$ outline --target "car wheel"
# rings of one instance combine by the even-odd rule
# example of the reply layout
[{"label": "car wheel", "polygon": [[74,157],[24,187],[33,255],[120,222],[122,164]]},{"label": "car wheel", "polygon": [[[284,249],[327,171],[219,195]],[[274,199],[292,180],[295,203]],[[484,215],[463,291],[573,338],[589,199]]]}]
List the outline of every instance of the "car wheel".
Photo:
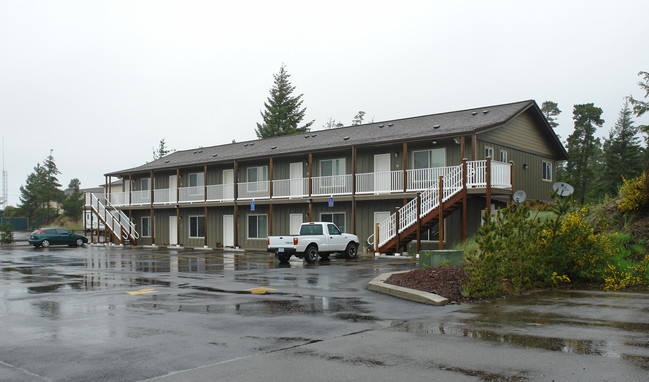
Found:
[{"label": "car wheel", "polygon": [[358,245],[357,245],[354,243],[349,243],[345,251],[345,254],[347,258],[356,258],[358,254]]},{"label": "car wheel", "polygon": [[49,240],[44,240],[41,242],[41,246],[45,248],[49,247],[50,245],[50,244]]},{"label": "car wheel", "polygon": [[323,261],[328,261],[330,256],[330,254],[328,253],[323,253],[325,254],[320,254],[320,260]]},{"label": "car wheel", "polygon": [[281,263],[285,263],[289,262],[291,255],[287,254],[278,254],[278,259]]},{"label": "car wheel", "polygon": [[317,261],[318,257],[318,250],[316,246],[314,245],[310,245],[306,250],[304,254],[304,259],[309,263],[313,263]]},{"label": "car wheel", "polygon": [[84,243],[82,239],[81,238],[77,238],[79,239],[76,239],[75,243],[77,247],[83,246]]}]

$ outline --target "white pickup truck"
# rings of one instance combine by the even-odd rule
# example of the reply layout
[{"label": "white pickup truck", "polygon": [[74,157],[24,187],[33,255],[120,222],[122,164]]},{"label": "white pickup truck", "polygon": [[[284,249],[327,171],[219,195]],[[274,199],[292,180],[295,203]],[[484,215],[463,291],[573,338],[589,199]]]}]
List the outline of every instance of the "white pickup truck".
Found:
[{"label": "white pickup truck", "polygon": [[359,240],[356,235],[341,232],[335,224],[328,222],[310,222],[301,224],[299,235],[268,236],[268,252],[273,252],[280,262],[288,262],[291,256],[294,255],[299,258],[303,258],[310,263],[317,261],[319,255],[321,259],[325,260],[329,258],[330,254],[336,252],[343,253],[349,258],[355,258],[358,252]]}]

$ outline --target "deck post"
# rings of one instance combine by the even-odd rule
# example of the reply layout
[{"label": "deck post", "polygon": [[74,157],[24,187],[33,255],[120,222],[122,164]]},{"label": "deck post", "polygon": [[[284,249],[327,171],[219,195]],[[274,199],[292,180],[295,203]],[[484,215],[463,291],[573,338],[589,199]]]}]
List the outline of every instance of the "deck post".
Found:
[{"label": "deck post", "polygon": [[273,235],[273,205],[274,204],[270,203],[269,208],[269,221],[268,223],[269,235]]},{"label": "deck post", "polygon": [[461,239],[462,241],[466,240],[467,232],[467,159],[463,157],[462,162],[462,175],[463,179],[462,182],[463,186],[462,207],[462,212],[461,233]]},{"label": "deck post", "polygon": [[407,142],[403,142],[403,156],[402,160],[403,164],[403,193],[405,194],[407,190],[407,159],[408,155]]},{"label": "deck post", "polygon": [[490,217],[491,209],[491,158],[487,156],[486,161],[486,201],[487,205],[486,208],[487,212],[487,216]]},{"label": "deck post", "polygon": [[[93,220],[94,214],[91,207],[90,219],[90,225],[91,239],[91,243],[95,244],[94,243],[94,233]],[[91,198],[91,206],[92,208],[92,196]],[[99,232],[99,225],[98,223],[98,228],[97,232]]]},{"label": "deck post", "polygon": [[443,211],[443,176],[439,175],[439,194],[438,217],[438,237],[438,249],[443,251],[444,247],[443,238],[444,237],[443,218],[444,220]]},{"label": "deck post", "polygon": [[399,224],[399,207],[395,207],[395,242],[396,240],[395,247],[395,255],[400,249],[400,245]]},{"label": "deck post", "polygon": [[379,236],[379,223],[375,223],[375,252],[378,252],[379,244],[378,246]]},{"label": "deck post", "polygon": [[515,191],[514,172],[514,163],[513,161],[509,161],[510,167],[510,180],[511,184],[510,203],[514,202],[513,201],[513,194]]},{"label": "deck post", "polygon": [[208,246],[208,240],[207,236],[208,230],[208,213],[207,206],[204,206],[204,247],[207,248]]},{"label": "deck post", "polygon": [[234,222],[234,246],[235,248],[239,246],[238,240],[239,236],[239,227],[238,204],[238,161],[234,159],[233,166],[233,172],[234,190],[233,188],[234,196],[233,194],[234,199],[233,204],[234,202],[234,218],[233,216]]},{"label": "deck post", "polygon": [[355,145],[352,148],[352,233],[357,235],[357,216],[356,195],[356,177],[357,155],[357,149]]},{"label": "deck post", "polygon": [[421,249],[421,201],[420,197],[421,193],[419,191],[416,196],[416,207],[417,221],[416,242],[417,240],[416,247],[416,253],[419,254]]}]

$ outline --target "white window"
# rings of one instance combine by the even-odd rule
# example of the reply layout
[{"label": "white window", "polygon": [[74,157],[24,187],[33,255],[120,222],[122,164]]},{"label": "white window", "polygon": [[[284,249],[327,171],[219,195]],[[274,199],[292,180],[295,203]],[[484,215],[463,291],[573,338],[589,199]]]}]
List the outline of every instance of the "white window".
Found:
[{"label": "white window", "polygon": [[552,164],[551,162],[543,161],[542,164],[542,179],[548,181],[552,181]]},{"label": "white window", "polygon": [[345,213],[321,213],[320,218],[321,222],[331,222],[335,224],[339,229],[341,232],[345,232]]},{"label": "white window", "polygon": [[199,172],[201,173],[190,173],[188,177],[189,181],[189,187],[201,187],[205,185],[204,176],[204,172]]},{"label": "white window", "polygon": [[420,169],[442,167],[446,167],[446,157],[445,148],[439,148],[441,149],[436,149],[417,151],[413,151],[413,169]]},{"label": "white window", "polygon": [[248,215],[248,239],[262,239],[267,237],[267,215]]},{"label": "white window", "polygon": [[508,156],[507,151],[500,151],[500,161],[506,163],[508,162]]},{"label": "white window", "polygon": [[144,237],[151,237],[151,217],[147,216],[148,217],[142,217],[141,220],[141,236]]},{"label": "white window", "polygon": [[151,189],[151,178],[142,178],[140,182],[140,187],[141,191],[146,191]]},{"label": "white window", "polygon": [[251,167],[247,168],[247,174],[248,190],[249,192],[262,191],[266,191],[268,188],[268,168],[265,166],[260,166],[258,167]]},{"label": "white window", "polygon": [[205,238],[205,216],[189,216],[189,238]]},{"label": "white window", "polygon": [[494,159],[494,149],[491,147],[485,147],[485,160],[488,156],[489,157],[492,159]]},{"label": "white window", "polygon": [[344,175],[346,172],[346,163],[345,158],[339,158],[337,159],[324,160],[320,161],[320,176],[329,176]]}]

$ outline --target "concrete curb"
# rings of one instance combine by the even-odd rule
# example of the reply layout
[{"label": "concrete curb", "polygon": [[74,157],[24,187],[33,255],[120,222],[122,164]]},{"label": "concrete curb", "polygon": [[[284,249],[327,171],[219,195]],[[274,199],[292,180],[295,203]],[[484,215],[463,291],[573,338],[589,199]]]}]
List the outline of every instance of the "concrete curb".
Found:
[{"label": "concrete curb", "polygon": [[446,305],[449,301],[447,298],[431,293],[393,285],[384,282],[392,275],[395,274],[404,273],[410,271],[402,271],[400,272],[384,273],[378,276],[368,283],[368,288],[369,290],[416,302],[425,304],[441,306]]}]

